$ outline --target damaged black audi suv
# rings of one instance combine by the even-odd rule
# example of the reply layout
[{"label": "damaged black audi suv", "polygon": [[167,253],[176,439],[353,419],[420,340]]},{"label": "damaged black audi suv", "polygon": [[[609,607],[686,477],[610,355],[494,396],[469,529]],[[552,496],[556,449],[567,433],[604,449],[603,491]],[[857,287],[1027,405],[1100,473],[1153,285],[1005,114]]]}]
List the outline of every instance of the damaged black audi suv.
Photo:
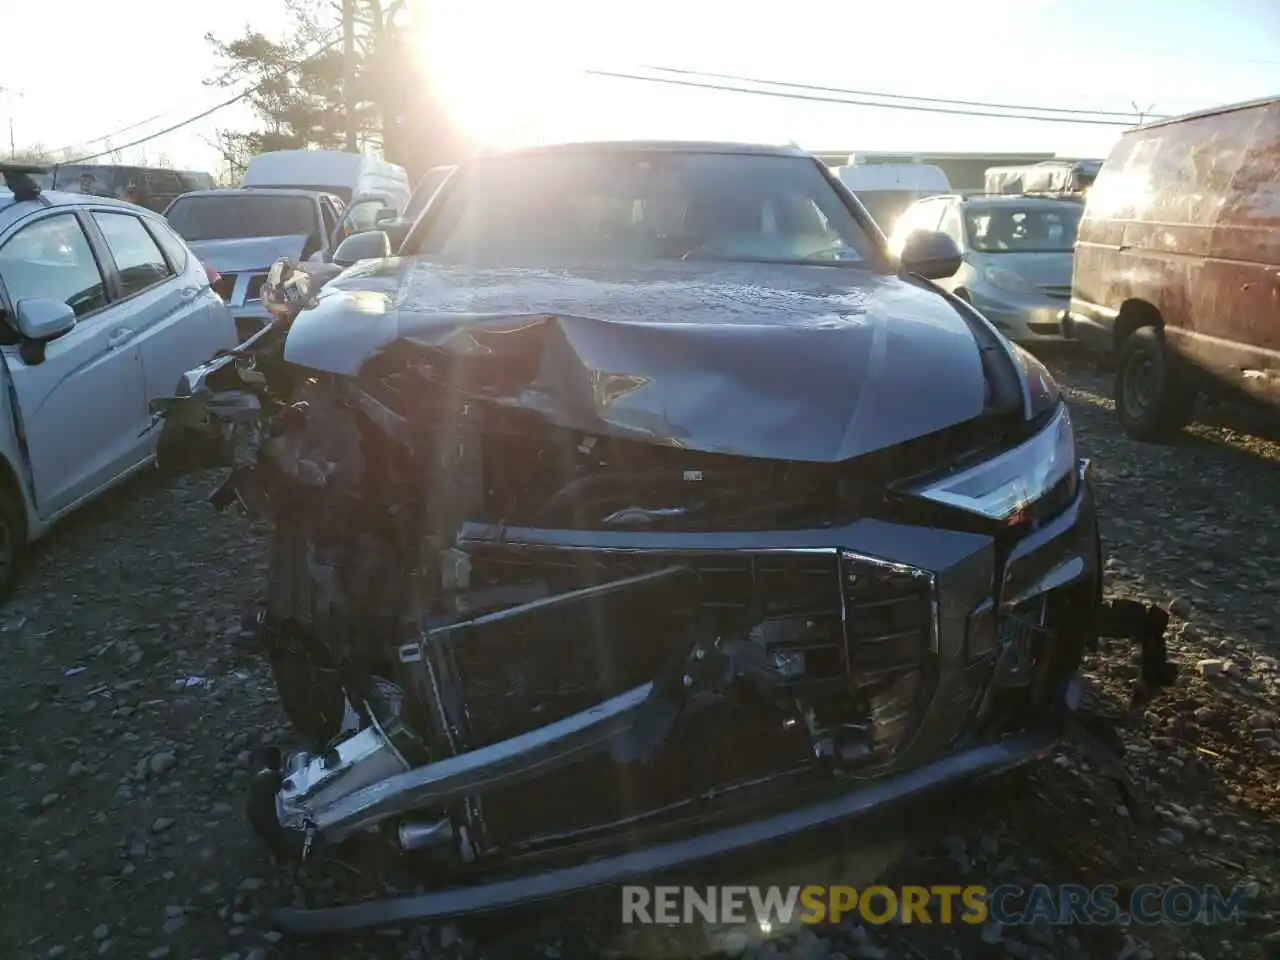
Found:
[{"label": "damaged black audi suv", "polygon": [[1061,737],[1078,701],[1077,665],[1103,629],[1102,558],[1088,463],[1078,456],[1068,409],[1050,372],[971,307],[931,283],[958,269],[960,253],[944,234],[915,233],[895,261],[869,214],[817,159],[797,149],[710,143],[632,142],[538,146],[462,162],[398,245],[377,230],[347,238],[334,259],[349,266],[323,285],[300,264],[277,264],[271,283],[279,320],[245,344],[186,375],[176,397],[159,404],[161,462],[232,467],[214,502],[239,504],[272,522],[270,579],[258,625],[284,708],[306,749],[263,752],[249,803],[251,822],[273,848],[299,857],[364,835],[439,864],[421,895],[276,916],[282,928],[303,934],[501,909],[756,851],[1043,757]]}]

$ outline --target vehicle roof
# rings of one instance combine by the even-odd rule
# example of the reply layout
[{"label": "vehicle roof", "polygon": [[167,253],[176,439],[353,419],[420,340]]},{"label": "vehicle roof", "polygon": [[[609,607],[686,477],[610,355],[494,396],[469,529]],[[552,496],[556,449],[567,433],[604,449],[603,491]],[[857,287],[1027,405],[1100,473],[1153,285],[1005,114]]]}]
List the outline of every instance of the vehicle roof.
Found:
[{"label": "vehicle roof", "polygon": [[314,176],[351,177],[370,172],[397,176],[405,173],[402,166],[370,155],[338,150],[304,149],[270,151],[257,155],[250,160],[243,174],[242,182],[260,180],[265,177],[276,179],[286,176],[295,178],[300,175]]},{"label": "vehicle roof", "polygon": [[310,198],[334,195],[324,191],[279,187],[250,187],[231,187],[215,188],[184,192],[180,197],[240,195],[255,196],[287,196]]},{"label": "vehicle roof", "polygon": [[847,186],[857,192],[895,191],[929,189],[936,189],[946,193],[952,189],[945,172],[937,165],[908,163],[867,163],[842,166],[832,169],[836,176]]},{"label": "vehicle roof", "polygon": [[809,153],[794,145],[736,142],[661,140],[618,140],[614,141],[579,141],[514,148],[495,152],[477,154],[478,158],[535,154],[582,152],[657,152],[723,154],[810,157]]},{"label": "vehicle roof", "polygon": [[1273,95],[1257,99],[1219,106],[1163,119],[1131,128],[1125,133],[1128,134],[1171,125],[1191,120],[1205,118],[1268,105],[1280,101],[1280,95]]},{"label": "vehicle roof", "polygon": [[987,206],[1014,205],[1022,207],[1059,207],[1064,203],[1071,203],[1082,206],[1079,196],[1066,194],[1060,196],[1040,194],[976,194],[972,195],[951,195],[947,199],[957,199],[966,205]]},{"label": "vehicle roof", "polygon": [[110,197],[61,191],[42,191],[39,200],[18,202],[13,199],[13,194],[6,188],[0,186],[0,226],[4,226],[20,217],[40,209],[54,207],[96,206],[117,208],[136,214],[143,214],[159,218],[159,214],[147,208]]}]

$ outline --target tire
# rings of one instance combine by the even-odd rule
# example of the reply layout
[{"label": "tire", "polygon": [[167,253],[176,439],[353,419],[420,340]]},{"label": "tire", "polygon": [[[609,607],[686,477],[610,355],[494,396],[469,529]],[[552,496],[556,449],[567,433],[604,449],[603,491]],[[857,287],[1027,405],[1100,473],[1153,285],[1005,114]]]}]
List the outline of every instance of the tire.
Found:
[{"label": "tire", "polygon": [[1114,377],[1114,395],[1117,415],[1122,427],[1129,436],[1140,441],[1152,441],[1166,439],[1179,432],[1191,419],[1197,392],[1182,380],[1175,369],[1162,332],[1153,326],[1145,326],[1137,329],[1123,342],[1116,358]]},{"label": "tire", "polygon": [[0,606],[9,601],[20,579],[27,551],[26,513],[19,494],[7,484],[0,484]]}]

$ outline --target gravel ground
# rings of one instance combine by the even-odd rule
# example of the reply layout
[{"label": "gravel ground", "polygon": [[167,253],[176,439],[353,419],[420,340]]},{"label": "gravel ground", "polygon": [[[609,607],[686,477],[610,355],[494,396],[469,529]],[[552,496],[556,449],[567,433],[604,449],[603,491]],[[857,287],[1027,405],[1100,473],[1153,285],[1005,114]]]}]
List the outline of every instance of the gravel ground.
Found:
[{"label": "gravel ground", "polygon": [[[262,909],[299,897],[294,877],[264,859],[241,817],[248,748],[285,735],[264,669],[231,648],[244,605],[255,597],[264,563],[261,534],[240,517],[215,515],[204,500],[212,479],[196,477],[166,488],[144,478],[64,525],[42,550],[14,601],[0,612],[0,730],[0,813],[12,856],[0,878],[0,957],[94,957],[254,960],[308,956],[404,958],[448,953],[560,957],[655,951],[654,936],[630,939],[582,917],[554,916],[484,946],[452,926],[303,948],[279,941],[262,921]],[[889,846],[860,858],[856,879],[847,864],[809,864],[798,882],[867,882],[868,857],[900,882],[1002,883],[1188,883],[1251,886],[1245,922],[1220,926],[1017,928],[950,926],[841,927],[802,931],[761,947],[731,933],[719,941],[729,954],[810,958],[1239,958],[1280,956],[1276,887],[1280,757],[1275,712],[1280,671],[1280,443],[1238,412],[1224,412],[1171,446],[1138,445],[1123,438],[1112,420],[1107,375],[1076,361],[1061,362],[1082,447],[1097,463],[1112,593],[1162,603],[1175,613],[1170,649],[1182,672],[1173,690],[1125,721],[1131,768],[1156,816],[1140,825],[1084,759],[1069,751],[1018,784],[974,794],[937,823],[942,839],[921,849]],[[1113,645],[1087,667],[1117,713],[1123,711],[1137,666],[1128,646]],[[360,880],[328,876],[305,882],[340,887]],[[691,949],[672,942],[668,957]]]}]

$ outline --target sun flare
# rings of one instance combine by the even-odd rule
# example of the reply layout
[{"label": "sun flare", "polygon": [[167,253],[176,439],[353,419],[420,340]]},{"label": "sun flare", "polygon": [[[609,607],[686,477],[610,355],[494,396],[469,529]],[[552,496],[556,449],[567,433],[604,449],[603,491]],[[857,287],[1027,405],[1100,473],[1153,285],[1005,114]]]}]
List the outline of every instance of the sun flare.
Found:
[{"label": "sun flare", "polygon": [[482,4],[461,0],[428,0],[424,3],[425,25],[419,49],[438,94],[460,131],[478,145],[489,147],[515,146],[557,137],[577,115],[583,93],[564,28],[560,18],[550,18],[530,5],[504,0]]}]

